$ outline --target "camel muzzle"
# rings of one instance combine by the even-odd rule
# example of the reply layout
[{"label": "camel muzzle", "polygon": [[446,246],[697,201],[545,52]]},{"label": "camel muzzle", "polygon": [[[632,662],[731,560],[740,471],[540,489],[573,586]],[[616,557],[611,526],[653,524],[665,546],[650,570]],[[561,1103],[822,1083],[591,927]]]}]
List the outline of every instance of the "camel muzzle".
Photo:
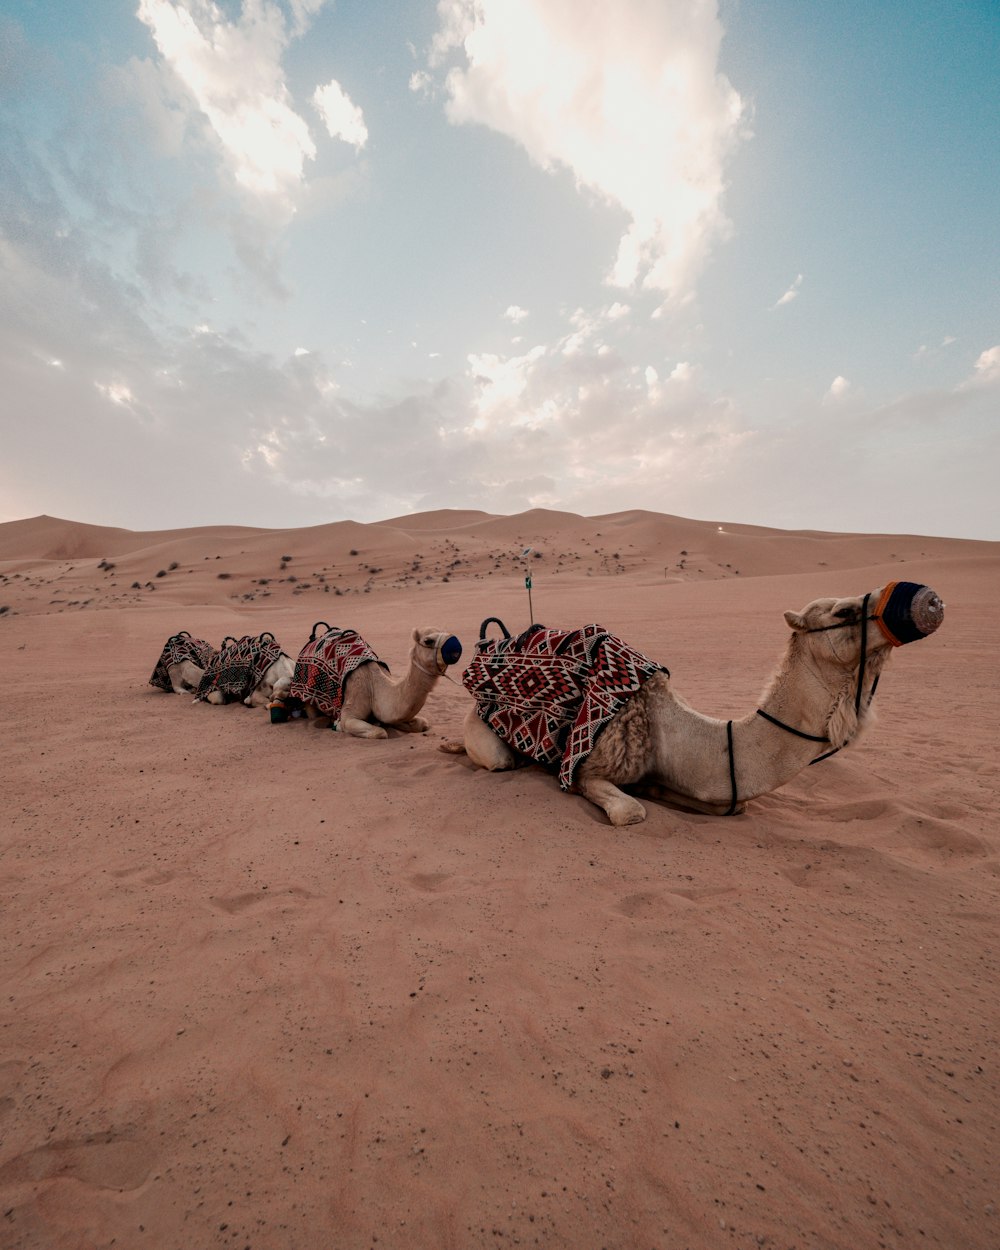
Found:
[{"label": "camel muzzle", "polygon": [[462,647],[460,642],[456,636],[452,635],[443,642],[439,649],[439,653],[442,660],[446,666],[451,666],[457,663],[461,659],[462,653]]},{"label": "camel muzzle", "polygon": [[885,587],[873,615],[883,633],[893,646],[900,646],[924,638],[938,629],[943,620],[945,605],[937,594],[928,586],[909,582],[892,582]]}]

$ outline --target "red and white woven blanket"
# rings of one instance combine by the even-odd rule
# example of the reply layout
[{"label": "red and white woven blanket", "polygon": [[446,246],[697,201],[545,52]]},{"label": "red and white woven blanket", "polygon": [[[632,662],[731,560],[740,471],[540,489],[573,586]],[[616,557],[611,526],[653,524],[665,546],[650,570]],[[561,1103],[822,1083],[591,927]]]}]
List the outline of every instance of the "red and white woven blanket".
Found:
[{"label": "red and white woven blanket", "polygon": [[237,640],[232,640],[214,655],[204,674],[195,697],[203,702],[211,692],[218,690],[223,694],[226,702],[242,701],[256,688],[265,672],[282,654],[281,648],[270,633],[263,633],[258,637],[244,636]]},{"label": "red and white woven blanket", "polygon": [[381,661],[363,638],[354,630],[329,627],[325,632],[311,639],[303,648],[297,660],[289,695],[316,706],[323,715],[339,720],[344,698],[344,687],[348,677],[363,664],[374,662],[389,672],[388,665]]},{"label": "red and white woven blanket", "polygon": [[168,692],[174,692],[169,675],[169,667],[190,660],[203,670],[207,667],[215,653],[214,648],[206,641],[193,637],[186,630],[169,637],[147,684]]},{"label": "red and white woven blanket", "polygon": [[655,673],[668,671],[595,623],[574,631],[557,631],[536,624],[518,637],[481,641],[463,676],[463,684],[476,700],[478,716],[511,748],[541,763],[559,766],[560,788],[570,789],[576,768],[590,755],[600,733],[621,708]]}]

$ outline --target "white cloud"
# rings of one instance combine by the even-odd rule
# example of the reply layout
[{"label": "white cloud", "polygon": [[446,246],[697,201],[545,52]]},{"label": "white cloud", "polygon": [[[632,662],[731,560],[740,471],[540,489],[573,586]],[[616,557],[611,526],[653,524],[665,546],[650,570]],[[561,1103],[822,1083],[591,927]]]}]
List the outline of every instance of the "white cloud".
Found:
[{"label": "white cloud", "polygon": [[798,274],[793,282],[770,309],[773,310],[786,305],[797,299],[802,283],[803,279],[803,274]]},{"label": "white cloud", "polygon": [[995,386],[1000,384],[1000,344],[980,352],[979,356],[975,363],[975,373],[958,388],[961,390],[977,389],[982,386]]},{"label": "white cloud", "polygon": [[329,134],[334,138],[339,138],[359,149],[366,145],[368,134],[361,109],[353,103],[336,80],[331,80],[328,84],[317,88],[312,98],[314,106],[323,119]]},{"label": "white cloud", "polygon": [[425,71],[419,70],[413,72],[410,76],[408,85],[410,90],[417,94],[430,94],[433,86],[433,77]]},{"label": "white cloud", "polygon": [[129,386],[120,380],[116,380],[108,383],[95,382],[96,389],[116,406],[129,407],[135,402],[135,398]]},{"label": "white cloud", "polygon": [[842,398],[849,392],[851,385],[849,381],[841,375],[837,375],[832,382],[824,397],[824,402],[834,402]]},{"label": "white cloud", "polygon": [[638,285],[680,298],[690,294],[712,245],[730,229],[721,207],[726,160],[742,133],[744,107],[740,98],[717,68],[722,31],[714,3],[687,0],[669,5],[623,0],[613,5],[569,4],[562,0],[438,0],[440,27],[432,46],[430,66],[446,71],[447,115],[453,123],[481,123],[515,139],[542,168],[567,167],[582,186],[623,209],[629,221],[608,277],[612,284],[626,288]]},{"label": "white cloud", "polygon": [[[212,0],[139,0],[137,17],[149,27],[161,56],[184,86],[212,129],[238,184],[257,196],[284,196],[294,191],[303,180],[305,162],[314,158],[316,150],[307,125],[292,106],[280,63],[289,41],[283,11],[269,0],[254,0],[245,4],[239,21],[230,23]],[[318,0],[292,0],[298,34],[308,16],[319,8]]]},{"label": "white cloud", "polygon": [[511,304],[505,311],[504,318],[516,325],[521,323],[530,315],[528,311],[515,304]]}]

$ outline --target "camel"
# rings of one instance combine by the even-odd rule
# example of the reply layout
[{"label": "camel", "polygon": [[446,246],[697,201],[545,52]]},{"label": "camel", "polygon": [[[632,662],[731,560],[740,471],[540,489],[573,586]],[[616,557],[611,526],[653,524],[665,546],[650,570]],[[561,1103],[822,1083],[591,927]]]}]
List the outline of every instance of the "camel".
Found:
[{"label": "camel", "polygon": [[206,666],[195,693],[195,701],[218,705],[239,701],[250,707],[265,705],[272,697],[275,686],[291,679],[292,662],[270,633],[262,633],[259,637],[245,636],[238,640],[228,636],[224,639],[220,650]]},{"label": "camel", "polygon": [[181,631],[167,640],[148,684],[166,692],[181,694],[197,690],[204,676],[204,671],[215,653],[214,648],[204,640],[192,637],[187,631]]},{"label": "camel", "polygon": [[325,622],[317,622],[298,659],[291,681],[276,688],[274,698],[279,704],[286,698],[300,701],[315,728],[330,727],[353,736],[372,739],[388,738],[387,727],[410,733],[426,733],[428,722],[418,715],[439,678],[461,658],[462,649],[458,639],[448,632],[432,627],[413,629],[409,668],[401,678],[392,678],[387,667],[355,630],[332,628]]},{"label": "camel", "polygon": [[[872,722],[871,701],[879,675],[894,647],[928,636],[942,623],[945,605],[930,587],[899,581],[857,597],[816,599],[799,612],[786,611],[783,617],[792,632],[782,659],[754,712],[734,721],[717,720],[695,711],[671,689],[669,673],[650,662],[625,702],[606,721],[568,786],[603,810],[614,827],[635,824],[647,818],[644,806],[620,787],[628,786],[643,795],[710,815],[731,815],[744,811],[749,800],[778,789],[808,765],[856,741]],[[493,771],[513,768],[525,760],[483,718],[484,706],[478,701],[464,723],[464,742],[442,744],[442,751],[465,752],[477,766]],[[473,688],[477,656],[462,679],[467,688]],[[504,643],[479,642],[488,652]]]}]

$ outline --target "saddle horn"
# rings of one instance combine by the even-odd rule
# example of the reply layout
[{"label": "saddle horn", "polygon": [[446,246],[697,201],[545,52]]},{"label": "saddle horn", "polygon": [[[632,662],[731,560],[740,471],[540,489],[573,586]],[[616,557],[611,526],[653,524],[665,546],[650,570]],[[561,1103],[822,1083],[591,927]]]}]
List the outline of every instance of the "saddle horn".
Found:
[{"label": "saddle horn", "polygon": [[317,621],[312,628],[309,640],[311,642],[316,640],[317,636],[317,631],[321,625],[324,627],[324,632],[329,632],[332,628],[326,621]]},{"label": "saddle horn", "polygon": [[482,642],[486,640],[486,635],[487,627],[491,624],[495,624],[501,629],[504,639],[510,639],[511,635],[501,620],[495,617],[488,617],[482,623],[480,629],[479,641]]}]

